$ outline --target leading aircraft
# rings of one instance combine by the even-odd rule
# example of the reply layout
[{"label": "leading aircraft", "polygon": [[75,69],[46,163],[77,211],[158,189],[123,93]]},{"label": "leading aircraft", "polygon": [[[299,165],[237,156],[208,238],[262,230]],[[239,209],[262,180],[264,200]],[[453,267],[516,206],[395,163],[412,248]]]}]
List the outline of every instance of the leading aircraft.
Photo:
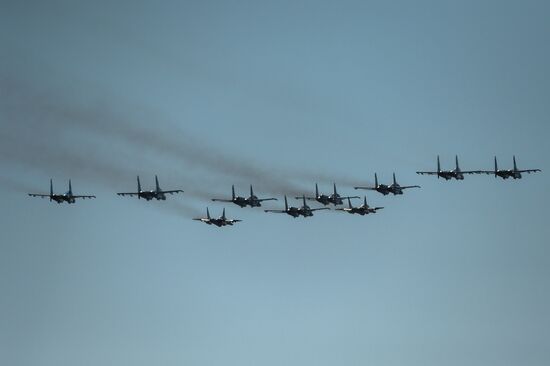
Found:
[{"label": "leading aircraft", "polygon": [[247,206],[254,207],[261,207],[261,202],[265,201],[274,200],[278,200],[275,198],[266,198],[260,199],[254,194],[252,185],[250,185],[250,195],[248,198],[240,196],[236,196],[235,191],[234,185],[232,185],[232,199],[221,199],[215,198],[211,200],[213,201],[224,202],[228,202],[236,204],[242,208]]},{"label": "leading aircraft", "polygon": [[155,180],[156,186],[154,190],[144,191],[141,188],[140,179],[137,175],[137,192],[127,192],[117,193],[117,195],[122,196],[136,196],[140,199],[143,198],[149,201],[153,199],[162,200],[166,200],[166,194],[174,194],[183,193],[183,190],[172,190],[164,191],[160,188],[157,176],[155,174]]},{"label": "leading aircraft", "polygon": [[[314,200],[326,206],[327,204],[339,205],[343,204],[343,199],[352,198],[361,198],[358,196],[349,196],[343,197],[338,194],[335,183],[333,183],[333,193],[329,195],[324,194],[320,194],[317,183],[315,185],[315,197],[305,197],[305,199],[310,200]],[[303,197],[295,197],[297,200]]]},{"label": "leading aircraft", "polygon": [[76,201],[76,199],[91,199],[97,197],[93,195],[73,195],[72,190],[71,180],[69,178],[69,190],[64,194],[53,194],[53,182],[50,178],[50,194],[44,194],[28,193],[29,196],[34,197],[39,197],[43,198],[46,197],[50,199],[50,201],[54,201],[59,204],[63,202],[67,202],[69,204],[74,204]]},{"label": "leading aircraft", "polygon": [[515,156],[513,156],[513,169],[507,170],[498,169],[497,160],[496,155],[494,158],[494,171],[481,171],[482,173],[489,174],[494,174],[495,178],[500,177],[503,179],[513,178],[514,179],[521,179],[522,177],[521,173],[526,173],[530,174],[531,173],[540,172],[540,169],[534,169],[518,170],[516,162]]},{"label": "leading aircraft", "polygon": [[303,203],[302,207],[289,206],[287,200],[287,196],[284,197],[285,203],[285,210],[275,210],[271,209],[267,210],[263,210],[266,212],[285,213],[295,218],[301,216],[305,217],[309,217],[313,216],[313,211],[324,210],[330,209],[326,207],[321,208],[311,209],[306,203],[306,197],[302,196]]},{"label": "leading aircraft", "polygon": [[407,186],[401,186],[397,183],[395,173],[393,173],[393,183],[390,185],[383,184],[379,184],[377,179],[377,175],[375,172],[375,182],[374,187],[353,187],[356,189],[374,190],[384,195],[391,193],[395,195],[403,195],[403,189],[416,188],[421,188],[417,185]]},{"label": "leading aircraft", "polygon": [[362,216],[371,213],[376,213],[378,209],[382,209],[385,207],[370,207],[367,203],[366,195],[364,198],[364,202],[361,206],[353,207],[349,198],[348,199],[348,203],[349,207],[339,208],[335,209],[337,210],[346,212],[352,214],[358,214]]},{"label": "leading aircraft", "polygon": [[193,220],[200,221],[207,224],[208,225],[214,225],[218,227],[227,226],[231,226],[235,223],[240,222],[243,220],[233,219],[227,219],[225,215],[225,208],[224,208],[221,216],[217,218],[212,218],[210,215],[208,207],[207,208],[207,217],[199,218],[193,218]]},{"label": "leading aircraft", "polygon": [[437,175],[439,180],[440,177],[446,179],[444,180],[449,180],[453,178],[457,180],[464,180],[464,174],[478,174],[483,173],[479,170],[475,171],[463,171],[460,169],[457,156],[455,156],[455,170],[441,170],[439,156],[437,156],[437,171],[418,171],[415,173],[422,175]]}]

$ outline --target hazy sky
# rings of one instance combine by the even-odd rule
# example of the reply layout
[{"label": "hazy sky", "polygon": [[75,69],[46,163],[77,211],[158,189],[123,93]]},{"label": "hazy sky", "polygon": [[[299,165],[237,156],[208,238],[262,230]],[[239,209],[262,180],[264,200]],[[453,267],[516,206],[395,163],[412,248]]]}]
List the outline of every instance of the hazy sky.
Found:
[{"label": "hazy sky", "polygon": [[[0,217],[0,365],[256,365],[549,365],[550,359],[550,249],[548,241],[550,102],[550,5],[544,1],[338,1],[195,1],[93,1],[2,1],[0,5],[0,185],[3,197]],[[210,197],[230,194],[231,183],[244,195],[253,183],[259,196],[310,193],[316,181],[325,192],[335,180],[343,194],[357,193],[350,187],[372,183],[374,173],[388,183],[394,170],[401,184],[420,184],[423,188],[395,197],[369,193],[370,204],[386,207],[376,215],[357,217],[333,211],[299,219],[226,205],[228,216],[245,220],[234,227],[218,229],[189,220],[204,213],[207,204],[217,216],[225,205],[208,201]],[[455,153],[459,155],[462,169],[492,169],[495,154],[502,168],[510,168],[515,153],[520,168],[541,168],[542,172],[514,182],[487,176],[468,176],[462,183],[415,175],[414,171],[434,169],[438,153],[444,168],[452,168]],[[135,189],[135,175],[140,174],[144,188],[152,187],[157,173],[163,188],[186,190],[163,203],[118,197],[113,193]],[[60,193],[71,177],[75,194],[96,194],[99,198],[67,206],[25,196],[27,191],[47,192],[50,177]],[[267,206],[281,208],[281,200]]]}]

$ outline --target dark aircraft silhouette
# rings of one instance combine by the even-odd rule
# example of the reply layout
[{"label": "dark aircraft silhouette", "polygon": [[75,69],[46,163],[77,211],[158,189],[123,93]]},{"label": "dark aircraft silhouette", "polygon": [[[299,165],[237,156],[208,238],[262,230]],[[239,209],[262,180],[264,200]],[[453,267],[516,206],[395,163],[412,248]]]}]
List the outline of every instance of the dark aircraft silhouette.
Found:
[{"label": "dark aircraft silhouette", "polygon": [[241,207],[247,207],[245,206],[256,207],[261,207],[261,202],[265,201],[274,200],[278,200],[275,198],[266,198],[260,199],[254,194],[252,185],[250,185],[250,196],[247,198],[235,195],[235,189],[233,184],[232,187],[232,199],[219,199],[215,198],[211,201],[226,202],[231,202]]},{"label": "dark aircraft silhouette", "polygon": [[395,173],[393,173],[393,181],[392,185],[378,184],[377,175],[375,172],[375,183],[374,187],[353,187],[356,189],[374,190],[384,195],[391,193],[395,195],[403,195],[403,189],[416,188],[421,188],[417,185],[409,186],[400,186],[396,180]]},{"label": "dark aircraft silhouette", "polygon": [[63,202],[67,202],[69,204],[74,204],[76,201],[76,199],[84,199],[89,198],[87,199],[97,198],[93,195],[73,195],[72,190],[71,180],[69,178],[69,190],[64,194],[53,194],[53,182],[50,178],[50,194],[42,194],[28,193],[29,196],[34,197],[40,197],[42,198],[47,197],[50,201],[54,201],[59,204]]},{"label": "dark aircraft silhouette", "polygon": [[306,204],[306,200],[305,195],[301,197],[303,201],[303,206],[301,207],[288,206],[287,198],[285,195],[285,210],[263,210],[266,212],[285,213],[295,218],[301,216],[305,217],[309,217],[313,216],[313,211],[324,210],[330,209],[325,207],[321,208],[312,209]]},{"label": "dark aircraft silhouette", "polygon": [[217,218],[212,218],[210,215],[208,207],[207,208],[207,217],[203,218],[193,218],[193,220],[200,221],[205,223],[208,225],[214,225],[218,227],[227,226],[231,226],[235,223],[240,222],[243,220],[233,219],[227,219],[225,215],[225,208],[224,208],[221,216]]},{"label": "dark aircraft silhouette", "polygon": [[375,207],[371,208],[367,203],[367,200],[365,195],[364,199],[364,203],[360,206],[354,207],[351,204],[350,198],[349,200],[348,198],[348,203],[349,207],[339,208],[335,209],[338,210],[343,211],[352,214],[366,215],[370,213],[376,213],[377,210],[385,208],[383,207]]},{"label": "dark aircraft silhouette", "polygon": [[[316,182],[315,187],[315,197],[304,197],[308,200],[314,200],[326,206],[327,205],[332,203],[334,205],[339,205],[343,204],[343,199],[352,198],[360,198],[359,196],[355,196],[343,197],[338,194],[335,183],[333,183],[333,192],[331,195],[319,194],[318,186]],[[295,197],[297,200],[303,197]]]},{"label": "dark aircraft silhouette", "polygon": [[490,174],[494,174],[495,178],[500,177],[503,179],[513,178],[514,179],[521,179],[522,177],[521,173],[528,173],[528,174],[541,171],[540,169],[536,169],[518,170],[517,167],[515,156],[513,156],[513,169],[509,170],[498,170],[497,159],[495,155],[494,160],[494,171],[481,171],[481,173]]},{"label": "dark aircraft silhouette", "polygon": [[437,175],[439,180],[440,177],[446,179],[444,180],[449,180],[453,178],[457,180],[464,180],[464,174],[479,174],[483,172],[479,171],[463,171],[460,169],[457,156],[455,156],[455,170],[441,170],[439,156],[437,156],[437,171],[418,171],[415,173],[422,175]]},{"label": "dark aircraft silhouette", "polygon": [[153,199],[160,200],[166,200],[166,194],[174,194],[183,193],[183,190],[172,190],[164,191],[160,188],[157,176],[155,174],[155,181],[156,185],[155,190],[145,191],[141,189],[140,179],[137,175],[137,192],[127,192],[117,193],[117,195],[122,196],[136,196],[140,199],[143,198],[149,201]]}]

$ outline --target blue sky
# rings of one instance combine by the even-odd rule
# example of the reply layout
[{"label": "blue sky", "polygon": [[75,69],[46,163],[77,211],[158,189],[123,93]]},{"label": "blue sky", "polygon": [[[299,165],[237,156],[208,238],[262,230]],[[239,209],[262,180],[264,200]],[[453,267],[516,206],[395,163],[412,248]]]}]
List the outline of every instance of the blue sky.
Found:
[{"label": "blue sky", "polygon": [[[550,359],[549,228],[547,224],[550,91],[549,5],[542,1],[272,2],[23,2],[6,1],[0,10],[1,75],[0,106],[3,207],[0,211],[0,363],[14,365],[182,365],[361,365],[369,363],[384,365],[547,365]],[[369,203],[385,207],[378,215],[359,217],[328,211],[304,220],[226,205],[229,216],[245,220],[233,228],[217,229],[189,220],[208,205],[215,214],[224,207],[205,198],[230,193],[231,183],[244,194],[251,183],[260,195],[282,194],[285,189],[312,190],[316,180],[324,191],[336,180],[342,193],[355,193],[350,185],[371,183],[375,171],[386,182],[395,170],[400,183],[422,185],[398,198],[369,193]],[[504,181],[488,176],[472,176],[459,183],[418,176],[413,172],[434,168],[437,153],[449,169],[458,153],[462,169],[491,169],[494,154],[502,167],[510,167],[515,153],[520,167],[544,170],[519,181]],[[157,173],[164,188],[182,188],[187,192],[166,202],[145,202],[117,197],[114,193],[134,188],[137,173],[146,187]],[[29,190],[47,191],[50,177],[60,192],[71,177],[75,193],[96,193],[96,200],[60,206],[24,195]]]}]

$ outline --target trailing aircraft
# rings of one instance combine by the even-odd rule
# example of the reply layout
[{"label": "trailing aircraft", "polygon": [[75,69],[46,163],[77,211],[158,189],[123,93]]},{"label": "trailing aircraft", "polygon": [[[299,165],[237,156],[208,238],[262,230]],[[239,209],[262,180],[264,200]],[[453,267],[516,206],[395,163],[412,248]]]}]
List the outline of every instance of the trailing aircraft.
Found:
[{"label": "trailing aircraft", "polygon": [[234,185],[232,185],[232,199],[219,199],[215,198],[211,201],[226,202],[231,202],[241,207],[247,207],[245,206],[256,207],[261,207],[261,202],[265,201],[274,200],[278,200],[275,198],[266,198],[260,199],[254,194],[252,185],[250,185],[250,195],[248,198],[240,196],[236,196],[235,191]]},{"label": "trailing aircraft", "polygon": [[91,199],[97,197],[93,195],[73,195],[71,181],[69,178],[69,190],[64,194],[53,194],[53,182],[50,178],[50,194],[42,194],[28,193],[29,196],[34,197],[40,197],[42,198],[47,197],[50,201],[54,201],[59,204],[63,202],[67,202],[68,204],[72,204],[76,202],[76,199]]},{"label": "trailing aircraft", "polygon": [[464,180],[464,174],[478,174],[483,173],[479,170],[475,171],[463,171],[460,169],[457,156],[455,156],[455,170],[441,170],[439,156],[437,156],[437,171],[418,171],[415,173],[422,175],[437,175],[439,180],[440,177],[446,179],[444,180],[449,180],[453,178],[457,180]]},{"label": "trailing aircraft", "polygon": [[375,183],[374,187],[353,187],[356,189],[374,190],[384,195],[391,193],[395,195],[403,195],[403,189],[416,188],[421,188],[417,185],[409,186],[400,186],[396,180],[395,173],[393,173],[393,183],[390,185],[383,184],[379,184],[377,179],[377,175],[375,172]]},{"label": "trailing aircraft", "polygon": [[494,158],[494,171],[481,171],[482,173],[489,174],[494,174],[495,178],[500,177],[503,179],[513,178],[514,179],[521,179],[522,177],[521,173],[526,173],[530,174],[531,173],[540,172],[540,169],[534,169],[518,170],[516,162],[515,156],[513,156],[513,169],[507,170],[498,169],[497,160],[496,155]]},{"label": "trailing aircraft", "polygon": [[140,199],[143,198],[149,201],[153,199],[160,200],[166,200],[166,194],[174,194],[183,193],[183,190],[172,190],[164,191],[160,188],[157,176],[155,174],[155,183],[156,185],[154,190],[145,191],[141,189],[140,179],[137,175],[137,192],[127,192],[117,193],[117,195],[122,196],[136,196]]},{"label": "trailing aircraft", "polygon": [[339,208],[335,209],[338,210],[343,211],[352,214],[358,214],[363,216],[364,215],[371,213],[376,213],[378,209],[382,209],[385,207],[370,207],[367,203],[366,195],[364,198],[364,202],[361,206],[353,207],[351,203],[350,199],[348,199],[348,203],[349,207]]},{"label": "trailing aircraft", "polygon": [[201,218],[193,218],[193,220],[200,221],[207,224],[208,225],[214,225],[218,227],[227,226],[231,226],[235,223],[240,222],[243,220],[233,219],[227,219],[225,215],[225,208],[224,208],[221,216],[217,218],[212,218],[210,215],[208,207],[207,208],[207,217]]},{"label": "trailing aircraft", "polygon": [[305,217],[309,217],[313,216],[314,211],[322,210],[326,210],[330,209],[326,207],[321,208],[311,209],[306,203],[306,197],[302,196],[303,203],[302,207],[289,206],[287,201],[287,197],[285,196],[285,210],[272,210],[274,209],[267,210],[263,210],[266,212],[285,213],[295,218],[301,216]]},{"label": "trailing aircraft", "polygon": [[[324,194],[320,194],[317,183],[315,185],[315,197],[305,197],[305,199],[310,200],[314,200],[326,206],[327,205],[332,203],[334,205],[339,205],[343,204],[343,199],[352,198],[360,198],[359,196],[355,196],[343,197],[338,194],[335,183],[333,183],[333,193],[329,195]],[[303,197],[295,197],[297,200]]]}]

